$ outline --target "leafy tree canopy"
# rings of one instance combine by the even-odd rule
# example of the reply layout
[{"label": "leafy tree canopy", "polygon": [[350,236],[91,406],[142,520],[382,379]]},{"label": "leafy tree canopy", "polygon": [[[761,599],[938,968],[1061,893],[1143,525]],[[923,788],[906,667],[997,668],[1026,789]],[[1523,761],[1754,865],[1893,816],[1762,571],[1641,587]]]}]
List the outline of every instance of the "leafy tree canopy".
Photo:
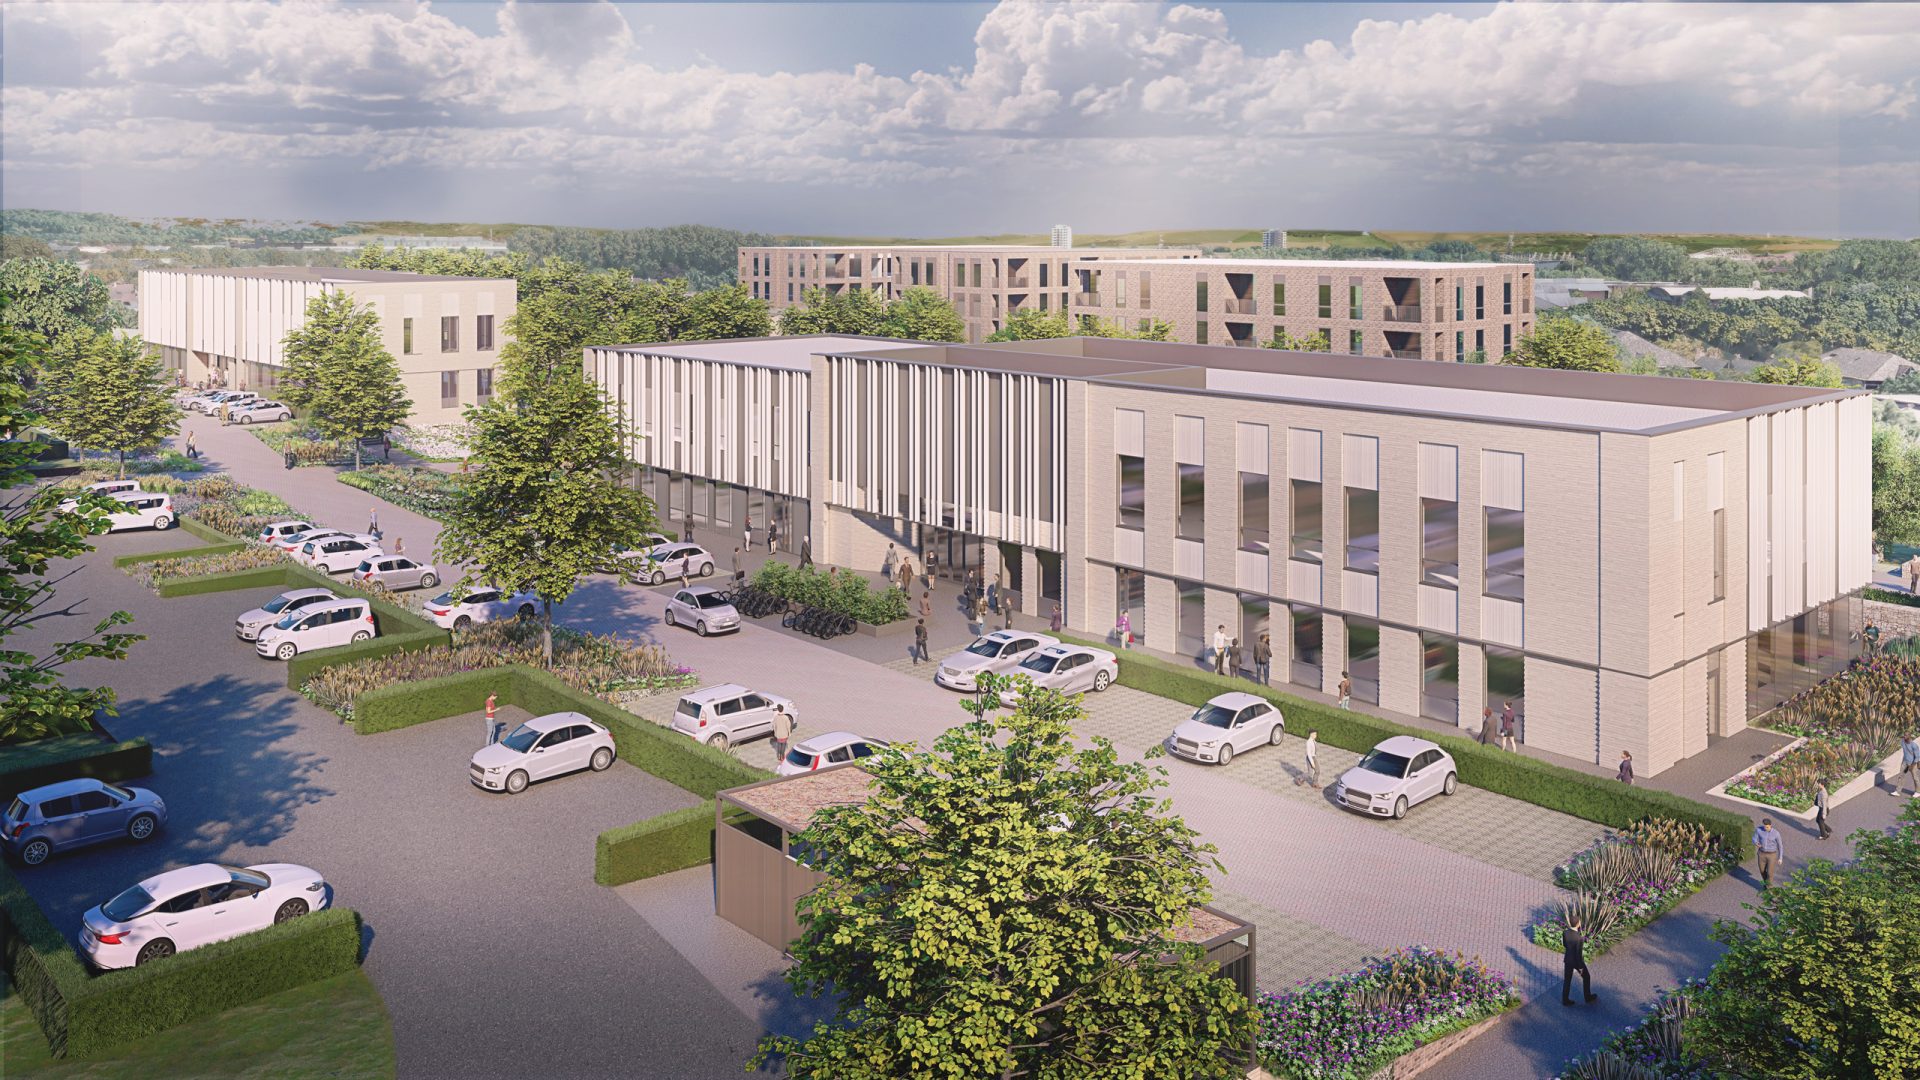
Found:
[{"label": "leafy tree canopy", "polygon": [[779,315],[779,330],[782,335],[841,334],[880,336],[883,332],[886,305],[876,292],[863,288],[849,288],[834,294],[818,287],[805,290],[801,303],[785,308]]},{"label": "leafy tree canopy", "polygon": [[121,307],[113,302],[105,284],[74,264],[43,258],[10,259],[0,264],[0,290],[12,298],[3,315],[7,324],[37,335],[49,343],[72,334],[103,332],[123,324]]},{"label": "leafy tree canopy", "polygon": [[535,259],[560,259],[594,269],[616,269],[645,280],[680,280],[699,290],[736,283],[738,247],[773,244],[771,236],[703,225],[681,225],[667,227],[632,229],[600,229],[565,227],[529,227],[515,232],[508,242],[513,251]]},{"label": "leafy tree canopy", "polygon": [[1582,265],[1601,276],[1630,281],[1679,281],[1689,272],[1687,252],[1678,245],[1646,237],[1625,236],[1598,238],[1587,244],[1580,257]]},{"label": "leafy tree canopy", "polygon": [[1322,330],[1303,337],[1298,337],[1283,329],[1276,328],[1273,339],[1263,343],[1262,347],[1276,350],[1311,352],[1327,352],[1331,349],[1328,335]]},{"label": "leafy tree canopy", "polygon": [[1823,361],[1817,356],[1806,354],[1784,356],[1753,370],[1749,376],[1750,381],[1767,384],[1836,388],[1843,386],[1841,371],[1834,365]]},{"label": "leafy tree canopy", "polygon": [[1883,544],[1920,546],[1920,446],[1890,425],[1876,425],[1873,432],[1871,454],[1873,477],[1872,523],[1875,535]]},{"label": "leafy tree canopy", "polygon": [[1920,367],[1906,368],[1892,378],[1885,381],[1881,386],[1879,392],[1885,394],[1920,394]]},{"label": "leafy tree canopy", "polygon": [[[836,1014],[803,1039],[767,1037],[756,1062],[779,1054],[794,1077],[872,1080],[899,1076],[1097,1078],[1223,1077],[1240,1075],[1223,1052],[1246,1044],[1253,1030],[1249,1002],[1192,946],[1178,943],[1174,933],[1208,897],[1212,850],[1155,795],[1162,771],[1122,762],[1107,739],[1077,750],[1071,724],[1083,715],[1078,698],[1027,687],[1012,714],[984,714],[940,736],[930,753],[909,747],[865,761],[876,782],[866,803],[828,809],[795,841],[802,860],[825,875],[822,885],[799,901],[803,929],[785,978],[799,993],[836,995]],[[989,675],[988,700],[1005,682]]]},{"label": "leafy tree canopy", "polygon": [[140,339],[104,333],[68,335],[49,351],[61,360],[44,381],[42,400],[49,403],[47,426],[78,448],[103,450],[117,454],[120,475],[124,475],[126,453],[151,449],[178,430],[180,411],[172,397],[173,383],[150,346]]},{"label": "leafy tree canopy", "polygon": [[361,464],[360,440],[379,436],[405,421],[411,409],[397,362],[380,341],[379,317],[371,305],[359,306],[345,291],[329,290],[309,301],[303,325],[289,332],[284,341],[280,399],[308,413],[312,424],[328,437],[353,441],[356,470]]},{"label": "leafy tree canopy", "polygon": [[1563,316],[1542,315],[1533,332],[1517,341],[1514,352],[1502,361],[1511,365],[1597,372],[1617,372],[1620,368],[1618,350],[1612,338],[1604,328],[1584,320]]},{"label": "leafy tree canopy", "polygon": [[348,261],[353,268],[390,270],[426,274],[492,278],[517,278],[527,271],[530,261],[526,255],[516,253],[502,254],[447,248],[413,248],[367,244]]},{"label": "leafy tree canopy", "polygon": [[29,259],[44,259],[51,260],[56,257],[52,248],[42,240],[29,236],[8,233],[0,236],[0,260]]}]

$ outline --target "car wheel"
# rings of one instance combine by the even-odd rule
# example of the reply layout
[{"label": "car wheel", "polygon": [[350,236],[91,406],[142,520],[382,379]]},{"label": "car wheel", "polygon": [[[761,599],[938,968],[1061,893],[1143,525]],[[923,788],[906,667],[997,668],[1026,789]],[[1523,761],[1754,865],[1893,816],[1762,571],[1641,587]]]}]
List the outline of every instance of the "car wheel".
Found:
[{"label": "car wheel", "polygon": [[709,632],[707,624],[703,621],[696,624],[697,634],[702,637],[708,636]]},{"label": "car wheel", "polygon": [[534,617],[536,613],[535,607],[531,604],[522,604],[517,612],[517,617],[524,619],[530,619]]},{"label": "car wheel", "polygon": [[137,842],[149,839],[157,829],[158,825],[157,819],[154,815],[147,813],[142,813],[135,816],[129,823],[127,829],[127,834],[130,839]]},{"label": "car wheel", "polygon": [[463,614],[456,618],[453,625],[453,629],[463,631],[468,629],[472,623],[470,616]]},{"label": "car wheel", "polygon": [[362,630],[356,632],[352,635],[351,642],[358,643],[367,640],[370,636],[369,632]]},{"label": "car wheel", "polygon": [[249,425],[254,421],[250,415],[243,415],[240,419],[240,423],[243,425]]},{"label": "car wheel", "polygon": [[1279,746],[1283,742],[1285,731],[1283,724],[1276,724],[1271,730],[1269,739],[1270,745]]},{"label": "car wheel", "polygon": [[671,627],[677,626],[676,618],[674,613],[670,608],[665,613],[664,618],[665,624]]},{"label": "car wheel", "polygon": [[278,646],[276,652],[277,657],[283,661],[290,661],[297,653],[297,646],[289,641]]},{"label": "car wheel", "polygon": [[590,767],[595,771],[602,771],[609,768],[614,758],[613,750],[603,747],[594,752],[590,761]]},{"label": "car wheel", "polygon": [[38,865],[46,861],[50,856],[52,849],[50,844],[46,839],[36,838],[24,846],[20,853],[22,861],[27,865],[32,866]]},{"label": "car wheel", "polygon": [[1111,684],[1112,680],[1110,674],[1104,671],[1099,671],[1095,676],[1092,689],[1096,692],[1102,692]]},{"label": "car wheel", "polygon": [[701,564],[697,575],[703,578],[713,575],[715,569],[713,563],[708,562]]},{"label": "car wheel", "polygon": [[151,961],[163,959],[172,956],[176,951],[173,942],[163,938],[150,941],[143,946],[136,955],[135,966],[139,966]]},{"label": "car wheel", "polygon": [[1408,803],[1406,798],[1403,796],[1397,799],[1395,803],[1392,816],[1396,820],[1404,819],[1408,810]]},{"label": "car wheel", "polygon": [[1449,773],[1445,778],[1443,786],[1443,794],[1450,796],[1455,794],[1458,786],[1456,773]]},{"label": "car wheel", "polygon": [[665,577],[663,572],[659,570],[655,570],[650,577],[650,584],[657,586],[661,585],[665,582]]},{"label": "car wheel", "polygon": [[283,923],[307,914],[309,909],[307,902],[298,898],[285,900],[275,912],[274,919],[275,924]]},{"label": "car wheel", "polygon": [[1234,752],[1231,744],[1223,744],[1219,750],[1218,764],[1222,766],[1229,764],[1233,757]]},{"label": "car wheel", "polygon": [[428,589],[433,587],[438,584],[438,577],[430,572],[421,577],[418,587],[422,589]]},{"label": "car wheel", "polygon": [[723,733],[717,733],[708,740],[707,745],[715,749],[723,751],[727,749],[729,742],[727,735]]},{"label": "car wheel", "polygon": [[506,791],[511,794],[518,794],[524,791],[528,785],[530,779],[524,770],[514,770],[508,777],[506,783]]},{"label": "car wheel", "polygon": [[162,515],[155,519],[154,528],[162,531],[169,529],[173,524],[173,520],[170,516]]}]

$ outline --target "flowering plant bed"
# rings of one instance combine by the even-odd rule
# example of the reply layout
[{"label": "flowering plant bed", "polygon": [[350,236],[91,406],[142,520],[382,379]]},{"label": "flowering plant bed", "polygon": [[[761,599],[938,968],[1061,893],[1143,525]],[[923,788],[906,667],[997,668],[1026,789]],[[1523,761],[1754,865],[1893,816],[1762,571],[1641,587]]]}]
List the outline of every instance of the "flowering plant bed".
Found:
[{"label": "flowering plant bed", "polygon": [[435,470],[386,465],[376,465],[337,475],[339,481],[430,518],[437,518],[449,510],[462,491],[462,485],[456,477]]},{"label": "flowering plant bed", "polygon": [[[515,665],[542,669],[540,624],[518,620],[483,624],[454,638],[452,643],[320,668],[300,688],[306,698],[346,719],[353,719],[355,704],[361,695],[384,686]],[[659,692],[691,686],[698,680],[691,669],[673,663],[659,647],[630,643],[608,636],[554,628],[554,663],[548,671],[569,687],[616,703],[620,694],[633,691]]]},{"label": "flowering plant bed", "polygon": [[1728,795],[1798,813],[1811,808],[1815,789],[1821,782],[1834,790],[1865,773],[1898,749],[1903,726],[1920,713],[1920,659],[1883,655],[1857,664],[1847,671],[1800,694],[1763,718],[1761,726],[1805,739],[1803,743],[1734,777],[1723,788]]},{"label": "flowering plant bed", "polygon": [[1693,1011],[1694,996],[1705,988],[1701,981],[1685,980],[1675,989],[1661,989],[1646,1014],[1637,1024],[1610,1034],[1594,1052],[1565,1063],[1554,1080],[1736,1080],[1735,1074],[1725,1071],[1710,1062],[1700,1060],[1685,1050],[1684,1031]]},{"label": "flowering plant bed", "polygon": [[391,434],[392,442],[412,456],[422,460],[438,462],[457,462],[467,458],[471,427],[464,424],[396,427]]},{"label": "flowering plant bed", "polygon": [[1563,948],[1562,927],[1577,917],[1588,934],[1587,955],[1597,956],[1661,915],[1729,869],[1735,858],[1707,831],[1668,820],[1649,820],[1596,841],[1554,870],[1555,882],[1574,895],[1562,902],[1560,911],[1529,928],[1534,944],[1556,950]]},{"label": "flowering plant bed", "polygon": [[347,440],[325,438],[318,432],[301,421],[273,423],[248,427],[254,437],[277,453],[284,455],[290,448],[293,452],[296,466],[346,464],[353,462],[353,444]]},{"label": "flowering plant bed", "polygon": [[1263,1065],[1275,1075],[1293,1080],[1359,1080],[1416,1048],[1518,1006],[1520,999],[1511,979],[1476,959],[1417,945],[1370,960],[1360,969],[1280,993],[1260,992],[1256,1004],[1259,1020],[1257,1043]]},{"label": "flowering plant bed", "polygon": [[277,564],[286,560],[286,556],[276,549],[256,544],[230,551],[179,558],[142,561],[125,567],[126,573],[147,587],[157,589],[165,581],[229,573]]}]

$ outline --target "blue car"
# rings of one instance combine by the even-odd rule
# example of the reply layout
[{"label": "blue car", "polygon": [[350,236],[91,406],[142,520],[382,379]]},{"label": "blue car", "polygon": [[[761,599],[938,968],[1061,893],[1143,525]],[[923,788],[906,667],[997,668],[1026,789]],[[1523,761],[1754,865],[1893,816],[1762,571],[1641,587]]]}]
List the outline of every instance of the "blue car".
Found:
[{"label": "blue car", "polygon": [[19,793],[0,818],[0,844],[28,866],[43,864],[54,852],[121,838],[145,842],[166,823],[167,812],[164,803],[155,793],[141,788],[122,787],[83,777]]}]

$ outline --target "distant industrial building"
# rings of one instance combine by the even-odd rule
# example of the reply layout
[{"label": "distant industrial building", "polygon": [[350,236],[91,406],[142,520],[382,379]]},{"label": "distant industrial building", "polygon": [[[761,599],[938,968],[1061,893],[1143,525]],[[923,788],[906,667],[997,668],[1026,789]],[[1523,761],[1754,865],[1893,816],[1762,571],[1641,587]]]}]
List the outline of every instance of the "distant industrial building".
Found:
[{"label": "distant industrial building", "polygon": [[1284,250],[1287,242],[1287,234],[1285,230],[1269,229],[1262,232],[1262,246],[1267,249],[1274,250]]},{"label": "distant industrial building", "polygon": [[1057,248],[1073,248],[1073,231],[1070,225],[1059,224],[1052,227],[1050,239],[1051,246]]}]

